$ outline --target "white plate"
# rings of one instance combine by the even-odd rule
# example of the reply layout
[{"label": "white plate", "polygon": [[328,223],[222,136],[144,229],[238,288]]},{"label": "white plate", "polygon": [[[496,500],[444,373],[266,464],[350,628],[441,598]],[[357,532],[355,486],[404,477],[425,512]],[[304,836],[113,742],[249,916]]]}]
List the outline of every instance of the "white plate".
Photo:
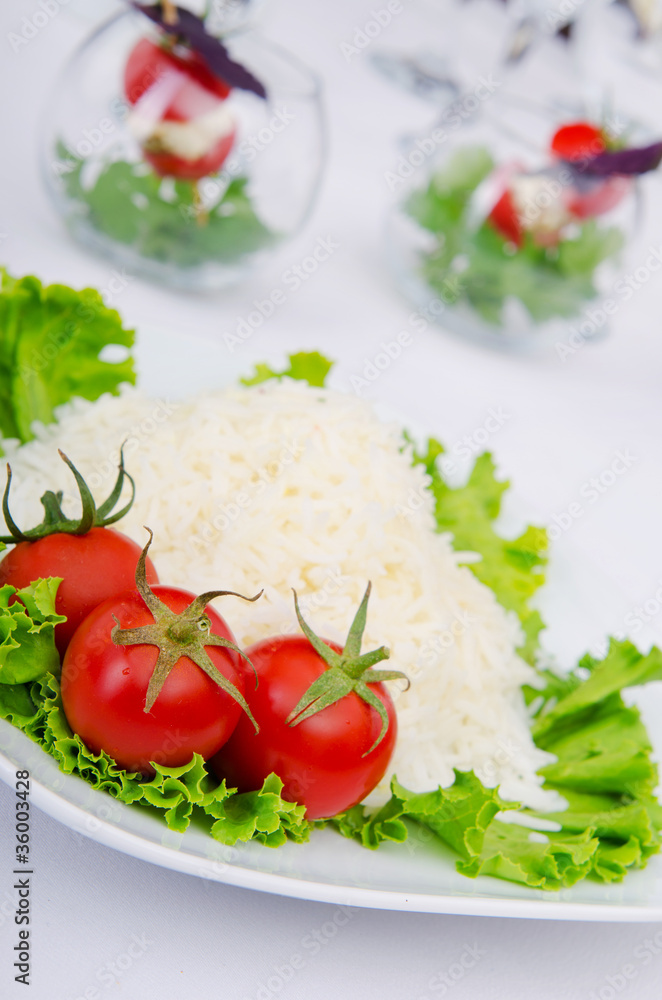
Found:
[{"label": "white plate", "polygon": [[[328,830],[314,832],[309,844],[288,844],[275,850],[254,843],[228,849],[194,828],[181,835],[168,830],[160,819],[139,808],[127,806],[92,788],[79,778],[61,773],[53,759],[12,726],[0,719],[0,778],[13,786],[17,767],[30,770],[32,803],[77,832],[130,855],[178,871],[234,885],[306,899],[387,909],[476,915],[611,921],[662,921],[662,856],[654,857],[645,870],[632,872],[622,883],[608,886],[586,881],[568,890],[545,892],[490,878],[468,879],[455,871],[456,856],[440,842],[413,840],[404,845],[386,844],[372,853]],[[543,604],[546,618],[550,623],[551,647],[566,656],[575,655],[601,636],[610,604],[619,604],[613,590],[584,558],[552,564]],[[155,395],[182,395],[230,380],[247,370],[246,354],[235,361],[225,351],[193,339],[142,330],[137,352],[142,387]],[[662,749],[662,685],[651,685],[637,696],[655,746]]]}]

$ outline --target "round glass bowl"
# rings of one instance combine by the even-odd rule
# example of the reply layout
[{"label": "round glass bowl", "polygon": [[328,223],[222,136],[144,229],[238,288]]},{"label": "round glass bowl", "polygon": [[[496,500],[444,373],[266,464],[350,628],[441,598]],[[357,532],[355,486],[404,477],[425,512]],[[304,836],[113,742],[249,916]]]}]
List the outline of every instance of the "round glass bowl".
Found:
[{"label": "round glass bowl", "polygon": [[[73,56],[52,93],[43,125],[42,172],[54,205],[74,239],[129,271],[165,285],[193,291],[219,289],[241,280],[303,226],[317,193],[324,159],[323,126],[319,83],[315,75],[294,57],[251,31],[233,34],[226,42],[231,58],[248,69],[267,89],[267,101],[247,90],[232,89],[227,96],[210,97],[192,85],[193,92],[176,90],[187,76],[147,69],[149,85],[139,99],[127,100],[124,83],[127,60],[141,40],[159,41],[159,32],[143,14],[131,10],[118,15],[92,35]],[[205,175],[199,176],[207,147],[212,149]],[[163,160],[163,141],[178,154]],[[177,113],[163,112],[179,101]]]},{"label": "round glass bowl", "polygon": [[[611,294],[620,272],[619,262],[634,232],[640,212],[637,181],[623,177],[594,178],[552,155],[549,143],[562,124],[587,120],[585,112],[553,105],[544,106],[518,99],[493,99],[483,113],[462,114],[462,103],[444,114],[440,123],[403,152],[389,182],[400,196],[388,219],[386,244],[389,263],[399,285],[425,318],[468,339],[493,346],[522,350],[545,343],[603,336],[618,307],[618,296]],[[641,144],[641,137],[629,128],[609,139],[629,145]],[[608,131],[620,119],[606,116],[595,124]]]}]

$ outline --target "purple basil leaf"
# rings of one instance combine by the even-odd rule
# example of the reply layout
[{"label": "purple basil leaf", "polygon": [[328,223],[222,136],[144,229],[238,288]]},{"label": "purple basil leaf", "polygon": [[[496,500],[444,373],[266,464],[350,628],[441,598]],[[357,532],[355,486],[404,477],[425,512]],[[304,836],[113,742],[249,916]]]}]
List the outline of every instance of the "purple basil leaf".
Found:
[{"label": "purple basil leaf", "polygon": [[608,151],[601,153],[590,159],[574,165],[579,172],[598,177],[606,177],[614,175],[639,175],[656,169],[662,160],[662,142],[658,142],[646,147],[630,148],[614,151]]},{"label": "purple basil leaf", "polygon": [[148,17],[166,32],[181,38],[190,45],[192,49],[200,55],[211,72],[230,86],[252,92],[266,100],[266,89],[247,69],[230,59],[227,49],[219,40],[207,32],[203,21],[190,11],[177,6],[178,22],[172,25],[164,22],[164,13],[160,4],[145,6],[133,0],[130,5]]}]

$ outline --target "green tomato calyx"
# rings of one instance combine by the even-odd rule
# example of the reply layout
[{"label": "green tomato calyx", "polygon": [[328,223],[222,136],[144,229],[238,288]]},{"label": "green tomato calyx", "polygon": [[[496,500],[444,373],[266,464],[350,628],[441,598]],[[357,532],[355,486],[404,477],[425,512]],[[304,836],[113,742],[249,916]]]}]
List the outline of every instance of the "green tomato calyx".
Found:
[{"label": "green tomato calyx", "polygon": [[212,599],[222,596],[236,596],[253,603],[261,596],[262,590],[252,598],[230,591],[210,591],[197,597],[180,613],[173,612],[150,588],[146,579],[146,559],[153,537],[151,530],[147,528],[149,539],[142,551],[136,569],[135,579],[137,589],[154,618],[153,623],[135,628],[123,629],[117,618],[113,616],[116,623],[111,632],[111,639],[116,645],[129,646],[141,644],[155,645],[159,652],[147,689],[144,711],[148,713],[153,706],[167,678],[179,659],[185,656],[191,660],[245,711],[257,732],[259,728],[244,697],[232,682],[226,678],[214,664],[204,647],[219,646],[230,648],[252,664],[239,647],[230,640],[211,633],[211,621],[204,609]]},{"label": "green tomato calyx", "polygon": [[288,717],[286,723],[294,727],[327,707],[334,704],[353,691],[379,714],[382,724],[380,734],[370,748],[363,756],[368,756],[381,742],[387,733],[389,722],[386,707],[368,685],[389,680],[404,679],[409,687],[409,679],[400,671],[371,669],[375,664],[389,658],[391,652],[384,646],[364,654],[360,652],[367,619],[367,608],[372,583],[368,583],[364,596],[354,618],[342,653],[338,653],[315,634],[302,617],[296,593],[293,589],[297,618],[304,634],[328,668],[312,683]]},{"label": "green tomato calyx", "polygon": [[[12,479],[11,466],[7,464],[7,482],[2,503],[2,508],[5,522],[10,534],[6,536],[0,536],[0,542],[11,544],[26,541],[35,541],[57,533],[85,535],[94,527],[105,527],[118,521],[131,509],[135,496],[135,484],[133,479],[124,467],[123,445],[121,449],[116,482],[108,498],[98,508],[86,482],[71,461],[62,451],[58,450],[59,455],[74,475],[80,496],[82,507],[81,517],[77,519],[66,518],[61,507],[63,495],[62,491],[55,493],[50,490],[46,491],[40,499],[46,513],[43,522],[35,528],[25,531],[20,530],[13,519],[9,509],[9,495]],[[125,479],[129,482],[131,489],[131,498],[120,510],[113,513],[113,509],[119,501]]]}]

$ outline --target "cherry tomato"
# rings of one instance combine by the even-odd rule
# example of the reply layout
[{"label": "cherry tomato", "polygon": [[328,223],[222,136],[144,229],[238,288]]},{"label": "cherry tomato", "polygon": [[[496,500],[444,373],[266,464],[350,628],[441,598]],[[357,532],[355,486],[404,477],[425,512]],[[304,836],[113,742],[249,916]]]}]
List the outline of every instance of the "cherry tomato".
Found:
[{"label": "cherry tomato", "polygon": [[558,129],[551,140],[551,151],[564,160],[572,162],[594,157],[606,149],[606,145],[602,130],[586,122],[577,122],[565,125]]},{"label": "cherry tomato", "polygon": [[[68,621],[55,625],[55,640],[59,653],[63,655],[75,631],[86,616],[103,601],[133,586],[136,567],[141,551],[138,545],[119,531],[108,527],[95,527],[83,535],[60,533],[52,534],[38,540],[18,542],[0,561],[0,585],[9,584],[17,588],[23,587],[37,579],[45,577],[62,577],[54,606],[58,614],[66,615]],[[147,578],[150,583],[159,582],[156,570],[148,558],[147,563]]]},{"label": "cherry tomato", "polygon": [[224,100],[229,94],[231,88],[222,80],[211,72],[198,54],[191,49],[180,55],[165,49],[145,37],[135,45],[130,54],[125,68],[124,79],[124,88],[127,99],[133,105],[168,71],[176,71],[184,74],[191,87],[183,91],[180,89],[168,106],[165,117],[174,120],[188,120],[191,116],[191,108],[185,106],[185,99],[194,97],[201,98],[200,90]]},{"label": "cherry tomato", "polygon": [[[165,106],[158,112],[155,122],[188,122],[195,123],[196,119],[216,110],[218,106],[230,93],[230,87],[209,70],[201,57],[192,50],[183,50],[181,54],[169,51],[146,38],[139,41],[130,53],[125,69],[124,88],[127,99],[133,105],[169,75],[173,80],[173,89],[165,98]],[[237,130],[233,128],[218,138],[204,154],[195,159],[187,159],[166,148],[151,148],[148,140],[142,154],[160,176],[172,176],[179,179],[196,180],[219,170],[233,146]]]},{"label": "cherry tomato", "polygon": [[605,179],[596,177],[593,184],[584,185],[581,189],[570,189],[566,201],[568,210],[578,219],[585,219],[607,213],[617,206],[628,194],[632,188],[632,178],[623,176],[613,176]]},{"label": "cherry tomato", "polygon": [[[157,646],[141,643],[134,645],[116,645],[111,637],[116,617],[122,629],[134,629],[154,623],[154,618],[138,591],[130,591],[105,601],[88,616],[76,631],[67,650],[62,667],[61,688],[64,711],[72,729],[94,753],[105,750],[123,769],[149,775],[155,773],[150,761],[167,766],[185,765],[196,752],[206,759],[217,752],[232,733],[241,712],[240,705],[187,656],[183,655],[175,662],[149,712],[145,711],[147,690],[159,653]],[[205,649],[216,669],[243,695],[244,685],[237,652],[226,647],[204,645]],[[177,588],[160,585],[153,588],[153,593],[175,613],[180,614],[195,600],[195,595]],[[235,642],[227,624],[213,608],[207,607],[204,612],[210,621],[210,633]]]},{"label": "cherry tomato", "polygon": [[[272,771],[284,782],[283,798],[305,805],[307,819],[325,818],[346,810],[361,801],[377,784],[386,772],[396,742],[397,724],[393,702],[382,683],[368,684],[387,710],[388,730],[380,743],[370,751],[380,733],[382,724],[377,712],[354,692],[292,727],[285,721],[309,687],[326,670],[326,665],[305,637],[281,636],[264,640],[245,650],[258,675],[257,689],[251,669],[244,667],[246,699],[260,728],[258,734],[243,712],[232,736],[220,752],[210,760],[210,765],[218,777],[243,791],[257,790]],[[331,649],[340,654],[341,647],[329,642]]]},{"label": "cherry tomato", "polygon": [[489,221],[497,231],[509,241],[520,247],[523,241],[523,229],[510,191],[506,190],[495,204],[488,217]]},{"label": "cherry tomato", "polygon": [[154,152],[144,148],[143,155],[145,159],[159,176],[171,176],[183,180],[196,180],[214,173],[218,171],[227,157],[234,143],[235,131],[224,136],[204,155],[194,160],[187,160],[172,153],[166,152]]}]

